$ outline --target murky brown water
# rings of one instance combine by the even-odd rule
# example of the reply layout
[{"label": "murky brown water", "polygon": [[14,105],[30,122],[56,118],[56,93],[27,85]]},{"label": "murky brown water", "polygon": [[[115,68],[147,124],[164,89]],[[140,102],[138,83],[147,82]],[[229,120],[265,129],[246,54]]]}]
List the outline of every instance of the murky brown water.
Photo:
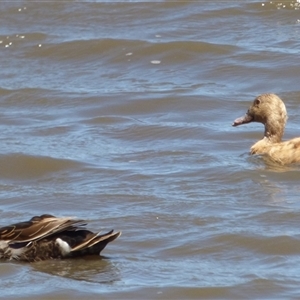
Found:
[{"label": "murky brown water", "polygon": [[34,264],[3,262],[0,268],[1,297],[32,299],[175,299],[217,298],[222,299],[246,298],[250,299],[299,298],[300,235],[299,166],[281,167],[248,154],[249,147],[262,136],[263,126],[255,124],[240,128],[231,128],[232,121],[243,113],[256,95],[265,92],[275,92],[285,100],[289,115],[285,138],[299,136],[300,20],[299,3],[290,0],[279,3],[247,1],[213,2],[159,2],[154,3],[124,2],[49,2],[16,1],[0,3],[0,132],[0,213],[2,225],[27,219],[34,215],[48,213],[60,216],[71,215],[89,220],[91,229],[122,229],[123,235],[104,250],[105,260],[79,260],[51,261]]}]

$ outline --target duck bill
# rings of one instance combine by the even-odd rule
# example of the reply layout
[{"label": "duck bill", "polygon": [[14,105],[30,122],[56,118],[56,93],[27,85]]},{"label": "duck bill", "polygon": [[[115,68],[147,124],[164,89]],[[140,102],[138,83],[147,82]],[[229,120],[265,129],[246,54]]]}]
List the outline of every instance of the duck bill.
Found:
[{"label": "duck bill", "polygon": [[245,115],[241,117],[236,119],[233,123],[232,126],[238,126],[240,125],[249,123],[253,121],[253,119],[250,115],[246,113]]}]

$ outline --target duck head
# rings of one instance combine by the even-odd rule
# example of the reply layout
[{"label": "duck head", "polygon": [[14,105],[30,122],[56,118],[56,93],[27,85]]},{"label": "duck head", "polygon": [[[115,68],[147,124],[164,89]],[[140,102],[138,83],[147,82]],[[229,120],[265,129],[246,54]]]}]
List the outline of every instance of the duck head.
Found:
[{"label": "duck head", "polygon": [[252,104],[245,115],[237,119],[233,122],[232,126],[237,126],[248,123],[253,122],[258,122],[264,124],[265,128],[265,132],[264,136],[272,142],[280,142],[283,135],[285,126],[287,119],[287,114],[285,105],[281,99],[277,95],[273,94],[262,94],[255,98]]}]

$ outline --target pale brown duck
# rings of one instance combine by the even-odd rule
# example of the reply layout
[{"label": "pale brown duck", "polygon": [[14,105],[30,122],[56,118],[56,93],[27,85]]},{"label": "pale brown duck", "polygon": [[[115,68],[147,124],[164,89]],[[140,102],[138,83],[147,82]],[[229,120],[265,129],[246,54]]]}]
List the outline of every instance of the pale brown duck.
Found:
[{"label": "pale brown duck", "polygon": [[256,154],[267,155],[274,161],[283,165],[300,162],[300,138],[296,138],[283,142],[282,139],[287,119],[287,114],[285,105],[281,99],[275,94],[262,94],[255,98],[252,104],[245,115],[235,120],[232,126],[237,126],[252,122],[258,122],[264,124],[265,128],[263,140],[262,139],[253,145],[250,150],[251,154]]},{"label": "pale brown duck", "polygon": [[109,242],[111,242],[120,236],[121,232],[113,232],[113,230],[107,233],[100,235],[100,233],[94,233],[84,228],[86,224],[84,220],[79,220],[68,217],[60,218],[51,215],[45,214],[40,216],[36,216],[27,221],[14,224],[0,228],[0,259],[11,260],[15,260],[31,262],[52,259],[59,259],[77,257],[88,255],[99,255]]}]

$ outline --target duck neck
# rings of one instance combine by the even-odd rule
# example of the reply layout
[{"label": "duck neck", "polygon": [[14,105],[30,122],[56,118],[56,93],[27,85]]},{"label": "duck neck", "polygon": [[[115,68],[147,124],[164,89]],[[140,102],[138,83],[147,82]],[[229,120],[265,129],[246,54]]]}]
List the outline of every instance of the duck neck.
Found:
[{"label": "duck neck", "polygon": [[271,123],[266,123],[265,125],[265,129],[264,136],[269,142],[274,143],[278,143],[282,141],[282,139],[284,131],[284,126],[283,126],[278,123],[277,122],[277,126]]}]

